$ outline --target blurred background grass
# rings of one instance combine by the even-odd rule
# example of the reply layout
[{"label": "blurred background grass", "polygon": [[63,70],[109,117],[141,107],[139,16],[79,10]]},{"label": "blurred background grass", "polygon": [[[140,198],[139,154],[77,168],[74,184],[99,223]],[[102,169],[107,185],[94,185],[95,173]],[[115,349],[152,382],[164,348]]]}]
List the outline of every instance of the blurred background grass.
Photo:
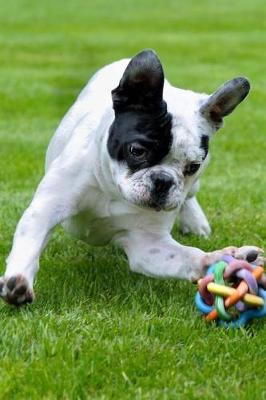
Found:
[{"label": "blurred background grass", "polygon": [[[182,242],[210,250],[228,245],[256,244],[263,247],[266,239],[265,216],[265,124],[266,76],[265,72],[266,6],[263,0],[215,1],[203,0],[172,1],[152,0],[121,1],[86,0],[66,1],[0,0],[0,258],[2,269],[10,247],[14,230],[19,217],[27,205],[42,174],[46,146],[60,120],[90,76],[103,65],[120,58],[130,57],[144,48],[154,48],[161,58],[167,78],[177,86],[203,92],[212,92],[226,80],[243,74],[250,79],[252,87],[251,95],[228,120],[211,145],[212,161],[203,179],[200,199],[213,227],[213,236],[208,240],[192,237],[181,238],[176,225],[173,235]],[[233,398],[260,399],[266,396],[264,382],[265,346],[266,334],[263,320],[256,322],[246,330],[230,332],[205,325],[195,311],[193,303],[195,288],[184,282],[158,281],[130,274],[123,253],[112,247],[92,249],[68,237],[58,228],[43,257],[36,287],[38,301],[30,307],[19,311],[0,305],[0,381],[1,385],[0,398],[17,399],[34,398],[156,399]]]}]

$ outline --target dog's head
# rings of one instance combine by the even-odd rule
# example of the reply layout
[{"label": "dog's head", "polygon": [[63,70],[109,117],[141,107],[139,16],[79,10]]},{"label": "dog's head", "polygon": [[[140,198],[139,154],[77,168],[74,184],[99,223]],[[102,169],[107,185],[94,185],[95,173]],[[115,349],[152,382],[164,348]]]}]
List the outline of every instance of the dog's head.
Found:
[{"label": "dog's head", "polygon": [[164,74],[160,61],[154,52],[150,50],[145,50],[135,56],[128,65],[117,88],[112,91],[113,105],[115,113],[115,119],[110,128],[107,146],[111,161],[112,174],[116,186],[124,198],[135,205],[144,206],[158,210],[171,210],[179,207],[182,203],[195,182],[201,174],[208,159],[208,143],[212,134],[222,126],[223,117],[231,113],[235,108],[247,95],[250,89],[249,82],[244,78],[236,78],[226,83],[210,96],[198,94],[173,88],[167,83],[163,100]]}]

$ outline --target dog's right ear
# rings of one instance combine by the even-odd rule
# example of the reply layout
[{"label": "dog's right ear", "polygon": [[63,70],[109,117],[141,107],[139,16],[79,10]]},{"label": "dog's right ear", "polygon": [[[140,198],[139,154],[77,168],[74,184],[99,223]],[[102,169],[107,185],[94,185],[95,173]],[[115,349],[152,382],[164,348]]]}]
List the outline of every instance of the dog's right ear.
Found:
[{"label": "dog's right ear", "polygon": [[121,79],[118,87],[112,91],[113,106],[115,111],[118,111],[130,109],[155,109],[161,105],[163,93],[164,77],[163,69],[160,61],[155,52],[151,50],[144,50],[131,59]]},{"label": "dog's right ear", "polygon": [[222,124],[223,118],[231,113],[245,98],[248,94],[250,89],[250,83],[245,77],[239,77],[226,82],[225,82],[218,90],[206,99],[203,103],[200,108],[200,113],[208,120],[218,129]]}]

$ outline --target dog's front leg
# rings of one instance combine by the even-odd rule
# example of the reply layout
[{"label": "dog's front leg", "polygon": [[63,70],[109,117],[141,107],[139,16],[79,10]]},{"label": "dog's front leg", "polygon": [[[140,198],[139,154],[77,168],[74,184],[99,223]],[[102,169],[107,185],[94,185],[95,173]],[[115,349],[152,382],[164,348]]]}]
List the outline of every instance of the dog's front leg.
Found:
[{"label": "dog's front leg", "polygon": [[81,176],[85,169],[83,161],[79,159],[71,161],[62,157],[58,157],[53,163],[49,170],[41,182],[30,205],[24,213],[18,224],[14,237],[13,246],[7,261],[7,266],[4,276],[0,280],[0,295],[6,302],[17,305],[32,301],[34,296],[33,291],[33,283],[39,264],[39,258],[42,251],[48,241],[51,230],[60,222],[73,215],[78,211],[79,202],[82,191],[85,184],[85,179]]},{"label": "dog's front leg", "polygon": [[250,246],[245,246],[241,248],[232,247],[228,247],[224,249],[208,253],[196,248],[181,245],[174,240],[169,233],[159,234],[153,234],[141,231],[130,232],[130,233],[120,241],[128,257],[130,266],[133,271],[154,277],[184,279],[194,281],[203,276],[208,266],[213,263],[221,259],[222,255],[227,254],[233,255],[238,258],[245,259],[253,252],[253,258],[257,259],[261,256],[262,250],[256,247]]}]

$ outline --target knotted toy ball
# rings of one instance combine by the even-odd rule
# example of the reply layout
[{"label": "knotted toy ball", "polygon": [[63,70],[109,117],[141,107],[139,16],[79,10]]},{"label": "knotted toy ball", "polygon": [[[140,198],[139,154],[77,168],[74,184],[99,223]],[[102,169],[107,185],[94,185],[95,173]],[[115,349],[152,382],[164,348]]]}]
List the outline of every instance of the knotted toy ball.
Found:
[{"label": "knotted toy ball", "polygon": [[206,321],[211,321],[216,320],[218,324],[233,327],[239,327],[244,325],[254,318],[260,318],[266,316],[266,278],[263,267],[254,265],[244,260],[238,260],[231,256],[225,254],[220,261],[210,266],[205,277],[198,281],[198,291],[196,295],[196,305],[199,311],[203,313]]}]

